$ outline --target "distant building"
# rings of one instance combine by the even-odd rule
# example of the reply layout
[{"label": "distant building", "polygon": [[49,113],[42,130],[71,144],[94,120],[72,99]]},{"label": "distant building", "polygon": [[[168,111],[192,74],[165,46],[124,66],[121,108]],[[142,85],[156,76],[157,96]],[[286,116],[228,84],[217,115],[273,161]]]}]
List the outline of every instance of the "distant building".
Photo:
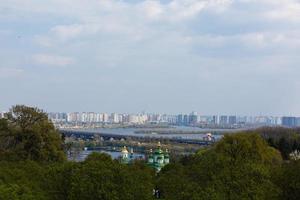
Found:
[{"label": "distant building", "polygon": [[183,125],[187,126],[188,125],[190,124],[190,120],[189,115],[184,115],[183,118]]},{"label": "distant building", "polygon": [[197,124],[198,118],[198,114],[196,112],[192,112],[189,116],[189,121],[188,119],[187,125],[193,125]]},{"label": "distant building", "polygon": [[81,118],[80,113],[76,112],[72,113],[68,113],[67,116],[67,121],[70,122],[77,122],[81,121]]},{"label": "distant building", "polygon": [[119,123],[120,119],[119,121],[119,115],[116,113],[112,113],[111,116],[111,123]]},{"label": "distant building", "polygon": [[163,114],[158,122],[161,123],[165,123],[169,121],[169,116],[167,114]]},{"label": "distant building", "polygon": [[169,124],[176,124],[177,120],[177,117],[174,115],[169,115],[167,121]]},{"label": "distant building", "polygon": [[153,114],[149,116],[147,116],[147,117],[149,121],[153,122],[158,123],[162,120],[162,116],[159,114]]},{"label": "distant building", "polygon": [[138,124],[139,120],[138,116],[136,115],[129,115],[129,123],[134,124]]},{"label": "distant building", "polygon": [[83,112],[85,113],[81,113],[81,122],[89,123],[96,122],[96,113],[90,112]]},{"label": "distant building", "polygon": [[247,117],[245,116],[238,116],[237,119],[237,123],[240,124],[246,124],[247,120]]},{"label": "distant building", "polygon": [[184,118],[182,114],[178,114],[180,115],[177,115],[177,119],[176,122],[177,120],[177,125],[181,126],[182,125],[184,124]]},{"label": "distant building", "polygon": [[296,127],[300,127],[300,117],[297,117],[296,120]]},{"label": "distant building", "polygon": [[169,154],[168,150],[166,148],[165,152],[161,149],[161,145],[159,141],[158,144],[157,148],[153,153],[151,148],[149,155],[148,156],[148,165],[152,167],[158,172],[166,165],[169,164],[170,161]]},{"label": "distant building", "polygon": [[120,114],[118,115],[119,123],[124,123],[125,122],[125,118],[123,114]]},{"label": "distant building", "polygon": [[131,114],[126,117],[127,118],[127,122],[130,124],[143,124],[147,122],[148,118],[148,116],[146,115],[139,115]]},{"label": "distant building", "polygon": [[102,122],[102,115],[100,113],[96,113],[96,122]]},{"label": "distant building", "polygon": [[132,162],[133,162],[134,158],[133,156],[134,152],[133,154],[133,149],[131,149],[130,155],[129,153],[125,145],[122,149],[121,153],[120,162],[124,164],[128,164]]},{"label": "distant building", "polygon": [[283,126],[287,127],[292,128],[297,126],[297,118],[295,117],[282,117],[282,126]]},{"label": "distant building", "polygon": [[204,141],[215,141],[215,139],[211,133],[209,133],[205,134],[205,136],[203,138]]},{"label": "distant building", "polygon": [[213,118],[212,119],[211,124],[215,124],[213,125],[219,124],[219,116],[215,115],[211,117]]},{"label": "distant building", "polygon": [[229,125],[233,125],[237,123],[237,117],[235,116],[229,116],[229,120],[228,121]]},{"label": "distant building", "polygon": [[103,121],[101,122],[108,123],[109,121],[109,115],[106,113],[102,113],[102,119]]},{"label": "distant building", "polygon": [[53,113],[54,112],[50,113],[49,112],[48,117],[49,119],[54,122],[67,122],[67,114],[65,113],[57,113],[59,112]]},{"label": "distant building", "polygon": [[219,124],[222,125],[227,125],[228,123],[228,116],[223,116],[225,115],[221,116],[220,115]]},{"label": "distant building", "polygon": [[272,117],[266,116],[256,116],[254,122],[255,124],[262,125],[272,125],[272,124],[274,120],[273,121]]},{"label": "distant building", "polygon": [[255,119],[255,117],[251,116],[247,116],[247,118],[246,123],[249,124],[253,124]]}]

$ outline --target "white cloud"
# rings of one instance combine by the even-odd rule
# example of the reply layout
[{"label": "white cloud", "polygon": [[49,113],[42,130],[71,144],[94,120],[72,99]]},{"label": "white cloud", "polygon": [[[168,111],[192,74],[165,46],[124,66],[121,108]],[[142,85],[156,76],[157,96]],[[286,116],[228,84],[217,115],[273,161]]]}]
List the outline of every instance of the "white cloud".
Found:
[{"label": "white cloud", "polygon": [[75,63],[75,60],[73,58],[69,57],[55,55],[43,54],[37,54],[32,57],[34,62],[37,64],[43,65],[56,66],[65,66],[70,65]]},{"label": "white cloud", "polygon": [[130,27],[126,26],[118,21],[111,21],[111,23],[108,23],[109,21],[102,20],[102,21],[86,23],[79,24],[59,25],[55,26],[50,30],[49,35],[53,36],[60,40],[64,41],[81,37],[82,36],[90,36],[96,34],[100,32],[104,33],[113,34],[117,33],[120,34],[127,34],[131,32],[132,31]]},{"label": "white cloud", "polygon": [[145,1],[139,5],[138,5],[142,11],[141,14],[143,14],[150,19],[158,19],[164,12],[164,10],[160,2],[158,1],[151,1],[147,0],[149,1]]},{"label": "white cloud", "polygon": [[163,4],[158,1],[148,0],[138,4],[137,8],[142,10],[142,13],[151,20],[163,21],[170,22],[178,22],[191,19],[195,17],[202,11],[206,9],[218,10],[219,11],[231,4],[231,0],[175,0],[171,1],[167,4]]},{"label": "white cloud", "polygon": [[258,7],[256,8],[264,8],[261,14],[262,17],[265,18],[272,20],[285,20],[285,22],[300,22],[300,4],[299,0],[236,0],[239,2],[245,3],[248,5],[252,6],[254,5]]},{"label": "white cloud", "polygon": [[230,5],[237,4],[253,7],[257,7],[256,11],[252,14],[259,14],[263,17],[276,20],[281,19],[289,21],[300,21],[300,2],[297,0],[170,0],[167,4],[157,0],[142,0],[136,3],[128,1],[108,0],[91,0],[87,1],[77,0],[47,0],[43,1],[35,0],[1,0],[0,9],[7,12],[0,12],[0,19],[9,17],[22,19],[23,18],[30,17],[30,15],[37,15],[58,16],[75,20],[80,24],[88,24],[103,19],[101,18],[110,19],[115,17],[128,18],[133,17],[134,20],[139,20],[144,19],[169,22],[178,22],[195,18],[200,13],[205,10],[209,10],[211,12],[218,12],[226,10],[228,8],[230,11]]},{"label": "white cloud", "polygon": [[19,68],[14,68],[2,67],[4,68],[0,68],[0,77],[4,78],[17,77],[21,76],[24,72],[24,70]]},{"label": "white cloud", "polygon": [[1,30],[0,28],[0,36],[7,36],[11,34],[13,32],[10,30]]},{"label": "white cloud", "polygon": [[[25,59],[24,64],[29,66],[33,63],[48,66],[65,66],[74,64],[74,74],[70,77],[62,77],[72,81],[84,73],[88,76],[94,76],[92,85],[104,88],[97,78],[101,75],[116,88],[122,85],[126,91],[134,91],[133,87],[123,85],[114,80],[133,80],[143,87],[145,82],[149,83],[149,95],[153,88],[152,77],[158,77],[153,85],[161,86],[168,84],[175,88],[195,88],[187,95],[193,95],[196,91],[202,91],[206,97],[217,99],[213,94],[209,95],[209,91],[214,91],[214,87],[220,89],[215,94],[223,90],[229,93],[223,96],[237,96],[230,90],[238,85],[245,85],[244,90],[253,94],[258,90],[265,95],[263,89],[250,85],[269,81],[265,86],[275,87],[287,83],[291,85],[298,79],[299,69],[300,34],[299,17],[299,0],[170,0],[166,1],[152,0],[141,0],[137,1],[123,0],[43,0],[1,0],[0,11],[4,10],[7,12],[0,12],[0,24],[5,15],[5,22],[0,28],[4,30],[13,28],[9,25],[15,23],[13,33],[26,33],[21,41],[15,40],[6,46],[0,48],[0,53],[5,53],[4,59],[9,66],[18,66],[23,61],[21,57],[32,58],[29,62]],[[57,70],[56,76],[62,76],[62,70]],[[48,52],[40,54],[32,56],[32,52]],[[35,74],[39,74],[44,72],[35,69]],[[251,104],[251,97],[244,102]],[[178,97],[178,101],[189,99]],[[273,97],[278,93],[274,88]],[[29,25],[31,29],[23,29]],[[16,52],[22,55],[17,57]],[[174,90],[174,95],[179,92]],[[5,43],[6,38],[2,39]]]},{"label": "white cloud", "polygon": [[265,13],[265,16],[271,19],[278,20],[284,20],[294,22],[300,22],[300,2],[291,2],[293,3],[289,3],[280,5],[274,9],[269,11]]},{"label": "white cloud", "polygon": [[[172,26],[179,26],[177,29],[187,20],[194,19],[202,10],[206,9],[218,12],[231,4],[232,0],[173,0],[168,3],[161,3],[160,1],[146,0],[135,4],[116,1],[114,0],[101,1],[91,0],[88,5],[79,1],[72,2],[73,7],[78,8],[78,12],[73,13],[69,10],[64,10],[59,13],[68,17],[75,19],[76,23],[66,24],[62,24],[53,26],[46,35],[36,35],[35,40],[37,43],[45,47],[53,47],[56,43],[65,42],[74,39],[80,39],[103,33],[106,34],[111,34],[111,37],[118,36],[127,37],[127,39],[137,40],[148,39],[154,36],[158,37],[162,35],[172,34],[170,31]],[[60,3],[62,4],[69,4],[69,0],[65,0]],[[48,12],[53,12],[50,7]],[[159,27],[155,25],[160,24]]]},{"label": "white cloud", "polygon": [[275,48],[279,48],[276,50],[289,49],[291,50],[295,48],[300,48],[300,36],[299,32],[285,31],[281,31],[283,32],[256,32],[240,35],[237,36],[237,40],[238,39],[244,44],[250,47],[261,49],[259,48],[266,48],[270,50],[270,52],[277,49]]},{"label": "white cloud", "polygon": [[67,26],[63,25],[59,25],[52,28],[51,31],[52,32],[60,38],[64,39],[67,38],[72,38],[77,36],[81,34],[84,30],[84,26],[79,24],[75,24]]},{"label": "white cloud", "polygon": [[33,41],[34,41],[39,45],[45,47],[53,47],[54,45],[54,39],[48,36],[41,35],[37,35],[33,37]]},{"label": "white cloud", "polygon": [[208,5],[208,1],[195,1],[185,0],[177,1],[179,0],[174,0],[167,4],[154,3],[153,1],[146,1],[142,4],[141,5],[146,14],[146,16],[150,17],[150,19],[160,20],[164,20],[174,22],[191,18],[195,16]]},{"label": "white cloud", "polygon": [[[24,12],[28,13],[28,12],[40,14],[44,13],[52,15],[57,15],[79,19],[83,21],[89,20],[95,18],[97,18],[104,13],[107,15],[114,13],[127,12],[125,13],[135,12],[144,16],[152,18],[157,18],[171,20],[173,21],[187,19],[197,15],[202,10],[207,7],[221,8],[231,3],[232,0],[172,0],[167,3],[161,3],[161,1],[155,0],[146,0],[135,3],[129,1],[107,0],[91,0],[87,1],[77,0],[50,0],[42,2],[38,0],[26,0],[22,1],[16,0],[2,0],[0,8],[14,10],[17,16],[21,17]],[[4,13],[1,15],[9,15]],[[139,12],[139,10],[143,11],[145,12]]]}]

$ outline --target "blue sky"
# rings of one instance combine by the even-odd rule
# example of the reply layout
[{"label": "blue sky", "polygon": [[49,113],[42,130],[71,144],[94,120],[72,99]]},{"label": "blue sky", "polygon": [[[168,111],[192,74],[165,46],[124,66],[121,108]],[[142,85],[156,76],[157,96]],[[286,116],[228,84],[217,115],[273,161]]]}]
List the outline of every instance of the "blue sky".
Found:
[{"label": "blue sky", "polygon": [[0,0],[0,110],[6,110],[15,104],[35,105],[48,111],[68,111],[137,112],[141,111],[174,113],[196,111],[207,114],[223,114],[268,115],[300,115],[300,4],[299,0],[163,0],[159,1],[91,0]]}]

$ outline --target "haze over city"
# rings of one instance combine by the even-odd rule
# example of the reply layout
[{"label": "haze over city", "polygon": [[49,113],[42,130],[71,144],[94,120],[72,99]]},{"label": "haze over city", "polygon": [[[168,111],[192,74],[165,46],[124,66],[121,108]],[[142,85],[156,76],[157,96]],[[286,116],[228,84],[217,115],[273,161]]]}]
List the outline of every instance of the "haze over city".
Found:
[{"label": "haze over city", "polygon": [[296,0],[181,0],[142,1],[92,0],[87,1],[73,0],[46,0],[42,1],[32,0],[21,1],[17,0],[0,0],[0,53],[1,57],[0,70],[0,111],[8,110],[12,105],[21,104],[36,106],[50,112],[82,112],[87,111],[102,112],[135,113],[143,111],[165,113],[188,113],[193,110],[203,114],[284,115],[299,116],[300,89],[300,56],[300,3]]}]

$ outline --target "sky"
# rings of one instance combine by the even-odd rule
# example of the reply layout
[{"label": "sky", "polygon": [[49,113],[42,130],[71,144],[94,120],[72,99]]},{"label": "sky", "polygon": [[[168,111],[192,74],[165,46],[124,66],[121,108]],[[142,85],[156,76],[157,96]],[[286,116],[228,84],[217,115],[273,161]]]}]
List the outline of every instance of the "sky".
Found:
[{"label": "sky", "polygon": [[277,115],[300,115],[300,0],[145,0],[0,0],[0,110],[8,110],[12,105],[21,104],[38,107],[47,111],[59,111],[63,112],[80,111],[111,112],[136,112],[185,113],[196,111],[201,114]]}]

